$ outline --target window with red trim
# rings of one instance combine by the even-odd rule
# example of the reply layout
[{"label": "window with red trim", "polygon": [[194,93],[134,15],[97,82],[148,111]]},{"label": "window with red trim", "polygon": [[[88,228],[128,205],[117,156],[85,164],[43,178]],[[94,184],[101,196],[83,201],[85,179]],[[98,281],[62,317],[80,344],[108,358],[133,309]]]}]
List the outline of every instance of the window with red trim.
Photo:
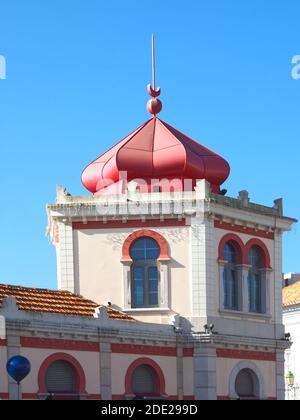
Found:
[{"label": "window with red trim", "polygon": [[132,308],[151,307],[159,307],[159,281],[158,258],[160,254],[160,248],[158,244],[154,239],[147,237],[143,237],[136,240],[132,245],[130,249],[130,255],[133,261],[131,268],[131,282],[132,304]]}]

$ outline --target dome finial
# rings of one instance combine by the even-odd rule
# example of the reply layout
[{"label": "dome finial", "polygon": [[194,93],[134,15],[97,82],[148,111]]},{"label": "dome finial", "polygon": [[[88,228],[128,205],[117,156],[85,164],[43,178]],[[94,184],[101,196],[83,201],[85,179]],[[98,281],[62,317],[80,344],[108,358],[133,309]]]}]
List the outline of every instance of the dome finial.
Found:
[{"label": "dome finial", "polygon": [[153,98],[149,100],[147,104],[147,109],[149,113],[155,115],[161,112],[162,108],[162,102],[158,99],[157,99],[161,92],[161,88],[156,88],[156,83],[155,62],[155,45],[154,32],[152,35],[152,86],[150,83],[148,86],[148,93]]}]

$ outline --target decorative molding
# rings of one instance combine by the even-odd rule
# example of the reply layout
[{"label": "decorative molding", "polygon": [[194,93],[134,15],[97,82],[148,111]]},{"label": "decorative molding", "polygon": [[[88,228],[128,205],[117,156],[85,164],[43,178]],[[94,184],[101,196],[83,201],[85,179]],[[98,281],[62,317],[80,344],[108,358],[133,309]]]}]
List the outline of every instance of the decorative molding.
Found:
[{"label": "decorative molding", "polygon": [[132,261],[130,254],[130,248],[133,242],[140,238],[145,237],[149,237],[156,241],[160,248],[160,254],[158,258],[159,261],[170,261],[169,249],[168,244],[165,238],[158,232],[146,229],[142,229],[144,230],[139,230],[134,232],[127,237],[123,244],[122,253],[122,262]]},{"label": "decorative molding", "polygon": [[247,360],[269,361],[275,362],[276,360],[276,353],[267,352],[253,351],[244,350],[228,349],[223,349],[219,348],[218,350],[217,348],[217,357],[220,358],[240,359]]},{"label": "decorative molding", "polygon": [[253,238],[246,243],[244,250],[244,263],[247,264],[248,262],[248,256],[250,249],[254,246],[255,246],[259,247],[262,252],[263,260],[263,264],[264,268],[268,268],[269,269],[271,268],[270,261],[270,255],[268,249],[265,244],[264,242],[259,239],[255,238]]},{"label": "decorative molding", "polygon": [[231,242],[233,245],[236,251],[238,256],[238,261],[236,262],[242,264],[242,263],[244,259],[244,251],[243,253],[244,248],[244,244],[240,237],[239,236],[234,234],[229,233],[225,235],[224,235],[220,241],[218,251],[218,257],[219,261],[225,261],[224,258],[224,248],[226,244],[226,243]]},{"label": "decorative molding", "polygon": [[235,247],[237,251],[239,259],[239,263],[248,266],[248,255],[251,247],[256,246],[260,248],[263,258],[263,268],[272,270],[270,259],[270,255],[267,247],[263,241],[257,238],[253,238],[248,241],[245,245],[241,238],[237,235],[232,233],[228,233],[222,237],[219,244],[218,253],[218,260],[222,263],[224,260],[224,247],[227,242],[231,242]]},{"label": "decorative molding", "polygon": [[28,337],[21,337],[21,347],[32,348],[64,350],[84,351],[93,352],[99,352],[99,343],[93,342],[84,341],[80,341],[53,339],[42,338]]},{"label": "decorative molding", "polygon": [[232,231],[232,232],[236,232],[258,237],[268,239],[274,240],[275,237],[274,232],[271,232],[253,228],[247,227],[245,226],[232,224],[218,221],[215,221],[214,224],[215,228]]}]

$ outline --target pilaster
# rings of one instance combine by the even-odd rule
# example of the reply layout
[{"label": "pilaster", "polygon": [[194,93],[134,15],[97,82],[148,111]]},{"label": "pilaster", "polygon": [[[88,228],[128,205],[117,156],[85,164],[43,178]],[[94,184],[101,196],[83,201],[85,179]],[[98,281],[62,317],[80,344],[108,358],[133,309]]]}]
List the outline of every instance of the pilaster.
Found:
[{"label": "pilaster", "polygon": [[66,290],[72,292],[79,292],[75,290],[74,275],[73,234],[72,223],[68,222],[59,223],[59,242],[56,246],[58,270],[58,288],[61,290]]},{"label": "pilaster", "polygon": [[216,362],[217,358],[216,353],[216,349],[210,344],[206,344],[202,343],[195,346],[194,351],[194,394],[196,400],[217,400],[216,377]]},{"label": "pilaster", "polygon": [[100,382],[101,396],[102,400],[112,400],[112,383],[111,374],[112,376],[111,369],[111,344],[112,343],[100,340],[100,345]]}]

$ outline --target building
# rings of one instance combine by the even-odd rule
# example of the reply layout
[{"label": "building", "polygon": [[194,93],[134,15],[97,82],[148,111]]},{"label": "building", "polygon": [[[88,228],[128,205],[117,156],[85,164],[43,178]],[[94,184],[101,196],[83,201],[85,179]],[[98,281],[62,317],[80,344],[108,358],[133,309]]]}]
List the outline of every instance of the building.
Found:
[{"label": "building", "polygon": [[[291,343],[286,339],[282,318],[282,234],[290,229],[295,220],[284,216],[280,198],[270,207],[251,202],[247,191],[241,191],[237,198],[227,197],[222,185],[229,176],[230,168],[226,160],[208,148],[198,143],[157,117],[163,106],[158,98],[161,90],[148,86],[151,98],[148,104],[150,119],[89,165],[82,174],[82,182],[92,194],[84,197],[71,195],[62,187],[57,188],[57,202],[48,206],[48,232],[57,254],[58,292],[7,288],[3,286],[1,314],[6,317],[6,339],[1,341],[1,377],[5,377],[4,368],[7,358],[13,354],[26,355],[32,362],[33,370],[22,386],[22,398],[43,398],[50,395],[54,398],[126,399],[138,396],[172,399],[284,399],[284,353]],[[14,383],[2,381],[0,391],[3,398],[15,398],[17,391]]]},{"label": "building", "polygon": [[300,343],[300,274],[292,273],[284,275],[283,302],[283,320],[287,333],[290,334],[290,338],[292,345],[286,352],[285,374],[286,388],[286,399],[291,400],[300,399],[300,365],[299,361]]}]

